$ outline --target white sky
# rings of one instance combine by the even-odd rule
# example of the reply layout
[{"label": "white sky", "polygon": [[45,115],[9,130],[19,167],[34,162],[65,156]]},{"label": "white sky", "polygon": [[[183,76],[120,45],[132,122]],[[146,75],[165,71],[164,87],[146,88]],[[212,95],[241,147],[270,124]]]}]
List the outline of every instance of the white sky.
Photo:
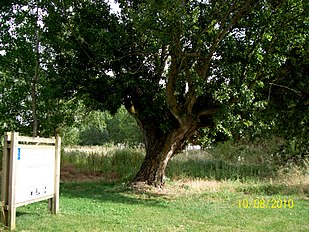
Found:
[{"label": "white sky", "polygon": [[114,0],[110,0],[108,1],[111,6],[111,12],[114,13],[119,13],[120,11],[119,4],[114,2]]}]

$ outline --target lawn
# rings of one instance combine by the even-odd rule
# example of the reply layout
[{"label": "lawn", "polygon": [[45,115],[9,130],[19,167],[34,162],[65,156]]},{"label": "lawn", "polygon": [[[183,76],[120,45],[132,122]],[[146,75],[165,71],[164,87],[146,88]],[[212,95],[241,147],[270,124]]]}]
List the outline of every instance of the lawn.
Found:
[{"label": "lawn", "polygon": [[[87,232],[96,231],[231,231],[309,231],[309,168],[290,167],[278,169],[274,166],[256,162],[250,163],[233,163],[228,160],[216,159],[207,152],[178,155],[169,165],[167,172],[169,178],[162,189],[152,187],[138,186],[133,187],[127,184],[137,171],[144,157],[143,151],[131,150],[95,151],[88,154],[82,150],[63,152],[62,159],[60,194],[60,213],[52,216],[47,209],[47,202],[41,202],[17,208],[17,231],[46,232],[50,231],[61,232],[83,231]],[[6,228],[0,225],[0,231],[6,231]],[[263,155],[261,151],[257,158]]]},{"label": "lawn", "polygon": [[[61,184],[60,215],[50,215],[47,210],[47,202],[42,202],[17,208],[17,231],[106,231],[309,231],[309,204],[308,193],[295,192],[279,186],[261,182],[251,183],[243,183],[236,181],[219,181],[196,179],[198,180],[183,179],[168,182],[163,190],[149,187],[130,187],[121,183],[91,182],[67,182]],[[280,205],[275,208],[263,208],[259,205],[239,209],[238,201],[256,199],[262,202],[263,198],[270,201],[274,199],[292,199],[295,204],[291,207]],[[5,230],[4,226],[0,228],[1,232]]]}]

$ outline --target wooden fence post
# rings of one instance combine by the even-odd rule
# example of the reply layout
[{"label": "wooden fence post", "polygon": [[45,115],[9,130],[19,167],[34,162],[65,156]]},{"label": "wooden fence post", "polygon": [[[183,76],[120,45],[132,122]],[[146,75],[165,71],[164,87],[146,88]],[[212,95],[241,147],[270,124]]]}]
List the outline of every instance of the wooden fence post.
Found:
[{"label": "wooden fence post", "polygon": [[5,132],[4,137],[3,155],[2,160],[2,177],[1,196],[2,211],[1,214],[1,222],[7,226],[8,226],[8,221],[9,217],[8,210],[7,205],[8,207],[8,198],[9,190],[8,186],[9,180],[9,175],[10,159],[11,139],[11,132]]},{"label": "wooden fence post", "polygon": [[54,187],[54,198],[50,199],[49,202],[49,209],[53,214],[57,214],[59,212],[60,186],[60,171],[61,153],[61,138],[58,134],[56,137],[55,148],[55,165],[54,170],[55,168]]}]

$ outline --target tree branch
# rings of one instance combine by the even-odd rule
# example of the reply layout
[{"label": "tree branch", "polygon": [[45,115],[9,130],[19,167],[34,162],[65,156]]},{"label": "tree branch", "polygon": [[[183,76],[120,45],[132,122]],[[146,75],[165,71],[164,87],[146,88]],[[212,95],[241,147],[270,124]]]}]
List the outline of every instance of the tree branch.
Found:
[{"label": "tree branch", "polygon": [[220,43],[223,39],[227,33],[239,20],[242,17],[250,10],[251,6],[251,4],[258,0],[248,0],[246,3],[231,20],[229,24],[226,27],[225,25],[227,21],[229,15],[231,15],[235,8],[235,4],[231,6],[225,15],[221,22],[221,24],[218,32],[215,38],[207,56],[205,60],[205,64],[204,64],[202,69],[201,76],[204,80],[206,77],[206,75],[210,67],[211,62],[212,58]]},{"label": "tree branch", "polygon": [[185,70],[186,78],[188,85],[188,90],[187,99],[185,103],[185,106],[187,114],[192,114],[193,108],[194,105],[196,101],[196,97],[195,88],[192,78],[191,71],[190,73],[190,68],[186,59],[185,66]]},{"label": "tree branch", "polygon": [[168,80],[166,86],[166,99],[167,105],[169,109],[174,116],[178,121],[181,124],[183,124],[183,121],[180,115],[180,113],[181,111],[176,98],[174,89],[175,85],[175,79],[177,78],[178,74],[178,64],[177,57],[173,57],[171,63],[170,71],[168,76]]},{"label": "tree branch", "polygon": [[[299,96],[302,96],[302,93],[301,92],[286,86],[278,84],[273,83],[269,83],[270,87],[271,90],[271,86],[275,86],[289,90],[295,93]],[[269,91],[269,95],[268,100],[270,100],[270,89]]]}]

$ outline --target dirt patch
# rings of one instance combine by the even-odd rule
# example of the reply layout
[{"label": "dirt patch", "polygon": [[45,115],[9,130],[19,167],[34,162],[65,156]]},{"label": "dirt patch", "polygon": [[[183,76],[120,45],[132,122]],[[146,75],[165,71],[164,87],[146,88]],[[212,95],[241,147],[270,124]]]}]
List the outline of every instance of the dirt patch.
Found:
[{"label": "dirt patch", "polygon": [[95,171],[85,171],[77,169],[74,165],[70,164],[63,164],[61,167],[60,178],[61,182],[79,182],[98,181],[103,180],[103,176],[101,172]]}]

